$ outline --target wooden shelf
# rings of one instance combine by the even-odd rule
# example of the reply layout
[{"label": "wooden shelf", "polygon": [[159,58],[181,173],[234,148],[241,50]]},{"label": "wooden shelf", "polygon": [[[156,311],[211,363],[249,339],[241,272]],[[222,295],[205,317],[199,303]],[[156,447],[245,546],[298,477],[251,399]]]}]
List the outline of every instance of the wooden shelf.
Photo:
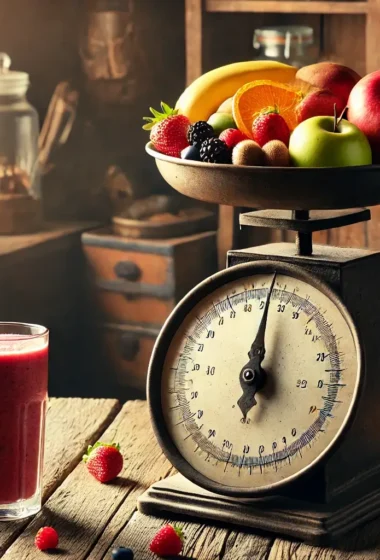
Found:
[{"label": "wooden shelf", "polygon": [[206,0],[205,5],[206,12],[244,12],[267,13],[280,13],[335,14],[366,14],[368,10],[368,3],[360,1],[341,1],[298,0]]}]

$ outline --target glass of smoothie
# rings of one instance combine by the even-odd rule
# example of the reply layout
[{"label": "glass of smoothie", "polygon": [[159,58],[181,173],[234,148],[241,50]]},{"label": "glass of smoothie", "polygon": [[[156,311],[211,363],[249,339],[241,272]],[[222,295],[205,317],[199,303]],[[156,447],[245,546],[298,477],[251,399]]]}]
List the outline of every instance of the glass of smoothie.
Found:
[{"label": "glass of smoothie", "polygon": [[24,518],[37,513],[41,507],[41,485],[42,481],[45,417],[47,398],[48,368],[48,350],[49,332],[45,327],[29,324],[0,322],[0,520],[12,520]]}]

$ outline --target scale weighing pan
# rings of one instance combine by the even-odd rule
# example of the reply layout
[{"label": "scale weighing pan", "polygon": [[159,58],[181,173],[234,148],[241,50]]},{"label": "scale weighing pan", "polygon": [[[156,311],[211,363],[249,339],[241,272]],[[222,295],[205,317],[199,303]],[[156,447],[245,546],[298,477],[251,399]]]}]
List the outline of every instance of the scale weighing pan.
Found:
[{"label": "scale weighing pan", "polygon": [[171,157],[158,152],[154,149],[152,143],[147,143],[146,152],[155,159],[160,173],[168,184],[183,195],[205,202],[224,205],[260,209],[305,210],[322,210],[345,209],[373,206],[380,204],[380,165],[319,168],[272,167],[254,166],[242,166],[197,162]]}]

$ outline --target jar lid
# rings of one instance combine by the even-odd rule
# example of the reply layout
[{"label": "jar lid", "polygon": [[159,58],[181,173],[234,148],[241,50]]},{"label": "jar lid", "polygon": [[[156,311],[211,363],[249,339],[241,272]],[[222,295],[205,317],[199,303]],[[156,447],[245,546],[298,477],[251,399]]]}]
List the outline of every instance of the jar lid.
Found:
[{"label": "jar lid", "polygon": [[0,53],[0,95],[23,95],[26,91],[29,85],[29,76],[27,72],[11,71],[10,68],[11,64],[11,60],[9,56],[5,53]]},{"label": "jar lid", "polygon": [[259,48],[261,45],[265,46],[284,45],[289,43],[295,43],[305,45],[313,44],[314,40],[314,35],[313,28],[305,26],[292,25],[286,26],[279,26],[267,27],[255,30],[253,42],[255,48]]}]

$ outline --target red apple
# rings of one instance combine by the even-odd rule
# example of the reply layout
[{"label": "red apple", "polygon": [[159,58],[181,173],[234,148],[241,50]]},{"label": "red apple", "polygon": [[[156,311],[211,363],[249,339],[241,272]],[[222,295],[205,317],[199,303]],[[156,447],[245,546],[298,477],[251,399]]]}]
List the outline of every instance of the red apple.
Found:
[{"label": "red apple", "polygon": [[299,70],[296,75],[296,79],[301,80],[317,88],[329,91],[340,100],[339,107],[337,104],[337,112],[341,113],[346,106],[350,92],[355,85],[361,78],[355,71],[345,66],[331,62],[322,62],[304,67]]},{"label": "red apple", "polygon": [[357,126],[367,137],[370,143],[372,150],[374,163],[380,163],[380,70],[371,73],[360,80],[353,89],[348,100],[348,120]]},{"label": "red apple", "polygon": [[336,105],[337,114],[339,115],[345,107],[341,103],[340,99],[329,91],[325,90],[314,90],[307,94],[298,106],[297,109],[298,122],[304,122],[303,121],[316,116],[334,116],[334,105]]}]

